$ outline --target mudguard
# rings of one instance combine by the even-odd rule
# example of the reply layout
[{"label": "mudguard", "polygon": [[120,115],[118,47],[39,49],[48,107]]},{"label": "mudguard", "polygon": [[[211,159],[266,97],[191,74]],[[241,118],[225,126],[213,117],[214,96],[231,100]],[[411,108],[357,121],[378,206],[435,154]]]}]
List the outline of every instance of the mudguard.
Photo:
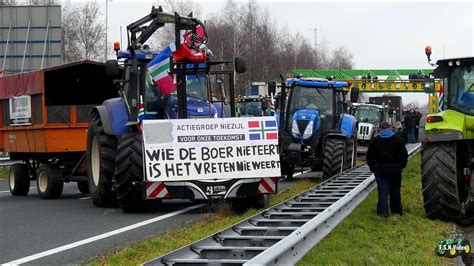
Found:
[{"label": "mudguard", "polygon": [[105,133],[109,135],[114,135],[116,136],[121,135],[130,131],[130,127],[126,125],[129,120],[128,110],[126,105],[122,98],[114,98],[105,101],[102,105],[94,108],[96,110],[97,110],[101,118]]},{"label": "mudguard", "polygon": [[343,114],[339,124],[339,128],[338,129],[348,138],[353,138],[354,132],[355,134],[354,129],[358,127],[356,127],[357,121],[354,116],[347,114]]}]

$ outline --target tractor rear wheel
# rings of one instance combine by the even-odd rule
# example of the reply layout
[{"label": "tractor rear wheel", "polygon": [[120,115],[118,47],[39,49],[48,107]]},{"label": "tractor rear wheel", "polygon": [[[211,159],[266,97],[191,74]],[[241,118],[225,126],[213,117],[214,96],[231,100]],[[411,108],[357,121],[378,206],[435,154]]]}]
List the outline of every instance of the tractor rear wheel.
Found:
[{"label": "tractor rear wheel", "polygon": [[330,139],[327,139],[324,147],[323,172],[323,178],[324,180],[342,172],[344,168],[344,164],[346,151],[346,144],[344,139],[334,138]]},{"label": "tractor rear wheel", "polygon": [[30,181],[30,177],[29,170],[26,164],[14,164],[11,168],[9,176],[9,185],[10,193],[14,196],[25,196],[29,193]]},{"label": "tractor rear wheel", "polygon": [[119,205],[125,212],[132,212],[143,211],[145,207],[145,201],[142,197],[142,184],[144,179],[143,166],[143,155],[142,151],[143,139],[142,135],[137,132],[134,132],[123,135],[118,146],[117,151],[115,176],[116,184],[116,193]]},{"label": "tractor rear wheel", "polygon": [[458,175],[456,149],[456,142],[452,141],[450,142],[443,142],[427,143],[423,145],[421,152],[422,189],[426,216],[431,219],[440,219],[450,221],[462,218],[462,211],[458,188]]},{"label": "tractor rear wheel", "polygon": [[112,190],[112,180],[115,168],[115,160],[117,145],[117,137],[106,134],[104,130],[101,118],[97,112],[93,112],[91,122],[90,122],[87,134],[87,161],[89,182],[89,189],[91,198],[94,205],[98,207],[110,207],[116,205],[116,197]]}]

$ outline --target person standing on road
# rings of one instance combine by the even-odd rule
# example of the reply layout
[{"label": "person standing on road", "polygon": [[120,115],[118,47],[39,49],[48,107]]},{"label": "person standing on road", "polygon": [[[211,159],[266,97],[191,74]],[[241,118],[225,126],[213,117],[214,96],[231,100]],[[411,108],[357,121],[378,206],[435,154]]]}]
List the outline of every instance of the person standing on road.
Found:
[{"label": "person standing on road", "polygon": [[407,128],[407,142],[410,143],[415,143],[415,139],[416,121],[415,115],[413,109],[411,109],[407,114],[404,119],[406,130]]},{"label": "person standing on road", "polygon": [[419,137],[420,123],[422,116],[422,115],[418,108],[416,108],[415,111],[415,119],[416,123],[415,134],[415,142],[419,142]]},{"label": "person standing on road", "polygon": [[389,123],[385,121],[380,126],[381,129],[375,138],[370,141],[366,156],[366,160],[371,172],[375,174],[378,192],[377,215],[384,217],[388,217],[388,202],[390,197],[390,209],[392,214],[403,215],[403,210],[401,202],[401,175],[402,171],[406,166],[408,158],[408,154],[403,139],[398,135],[393,132]]}]

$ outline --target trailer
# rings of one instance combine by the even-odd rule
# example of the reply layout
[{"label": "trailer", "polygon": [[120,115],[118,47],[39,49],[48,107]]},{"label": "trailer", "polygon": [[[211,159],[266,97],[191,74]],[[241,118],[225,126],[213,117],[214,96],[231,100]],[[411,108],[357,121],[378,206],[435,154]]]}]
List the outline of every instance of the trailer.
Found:
[{"label": "trailer", "polygon": [[9,177],[9,186],[11,194],[15,196],[23,196],[28,194],[31,180],[36,180],[38,193],[41,197],[47,199],[61,197],[64,182],[77,182],[79,190],[83,193],[88,193],[87,174],[85,160],[87,130],[91,111],[93,107],[112,97],[116,96],[118,91],[111,78],[107,77],[105,70],[105,64],[91,61],[79,62],[0,78],[0,118],[2,122],[0,130],[0,150],[9,153],[10,159],[23,162],[12,166]]}]

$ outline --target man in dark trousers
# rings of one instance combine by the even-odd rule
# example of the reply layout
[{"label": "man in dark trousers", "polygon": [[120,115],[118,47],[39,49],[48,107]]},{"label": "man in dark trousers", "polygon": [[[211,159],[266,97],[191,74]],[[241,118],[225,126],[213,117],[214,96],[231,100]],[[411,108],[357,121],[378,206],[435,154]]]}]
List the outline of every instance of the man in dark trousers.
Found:
[{"label": "man in dark trousers", "polygon": [[416,121],[416,117],[414,111],[415,110],[410,109],[404,119],[405,126],[407,129],[407,133],[408,143],[415,143],[415,139]]},{"label": "man in dark trousers", "polygon": [[401,184],[401,175],[402,171],[406,166],[408,158],[408,154],[403,139],[393,132],[389,123],[385,121],[380,124],[380,130],[376,137],[370,142],[366,155],[367,164],[375,175],[378,191],[378,195],[377,214],[383,217],[388,217],[388,200],[390,197],[390,209],[392,214],[403,215],[403,209],[401,203],[401,196],[400,192]]}]

